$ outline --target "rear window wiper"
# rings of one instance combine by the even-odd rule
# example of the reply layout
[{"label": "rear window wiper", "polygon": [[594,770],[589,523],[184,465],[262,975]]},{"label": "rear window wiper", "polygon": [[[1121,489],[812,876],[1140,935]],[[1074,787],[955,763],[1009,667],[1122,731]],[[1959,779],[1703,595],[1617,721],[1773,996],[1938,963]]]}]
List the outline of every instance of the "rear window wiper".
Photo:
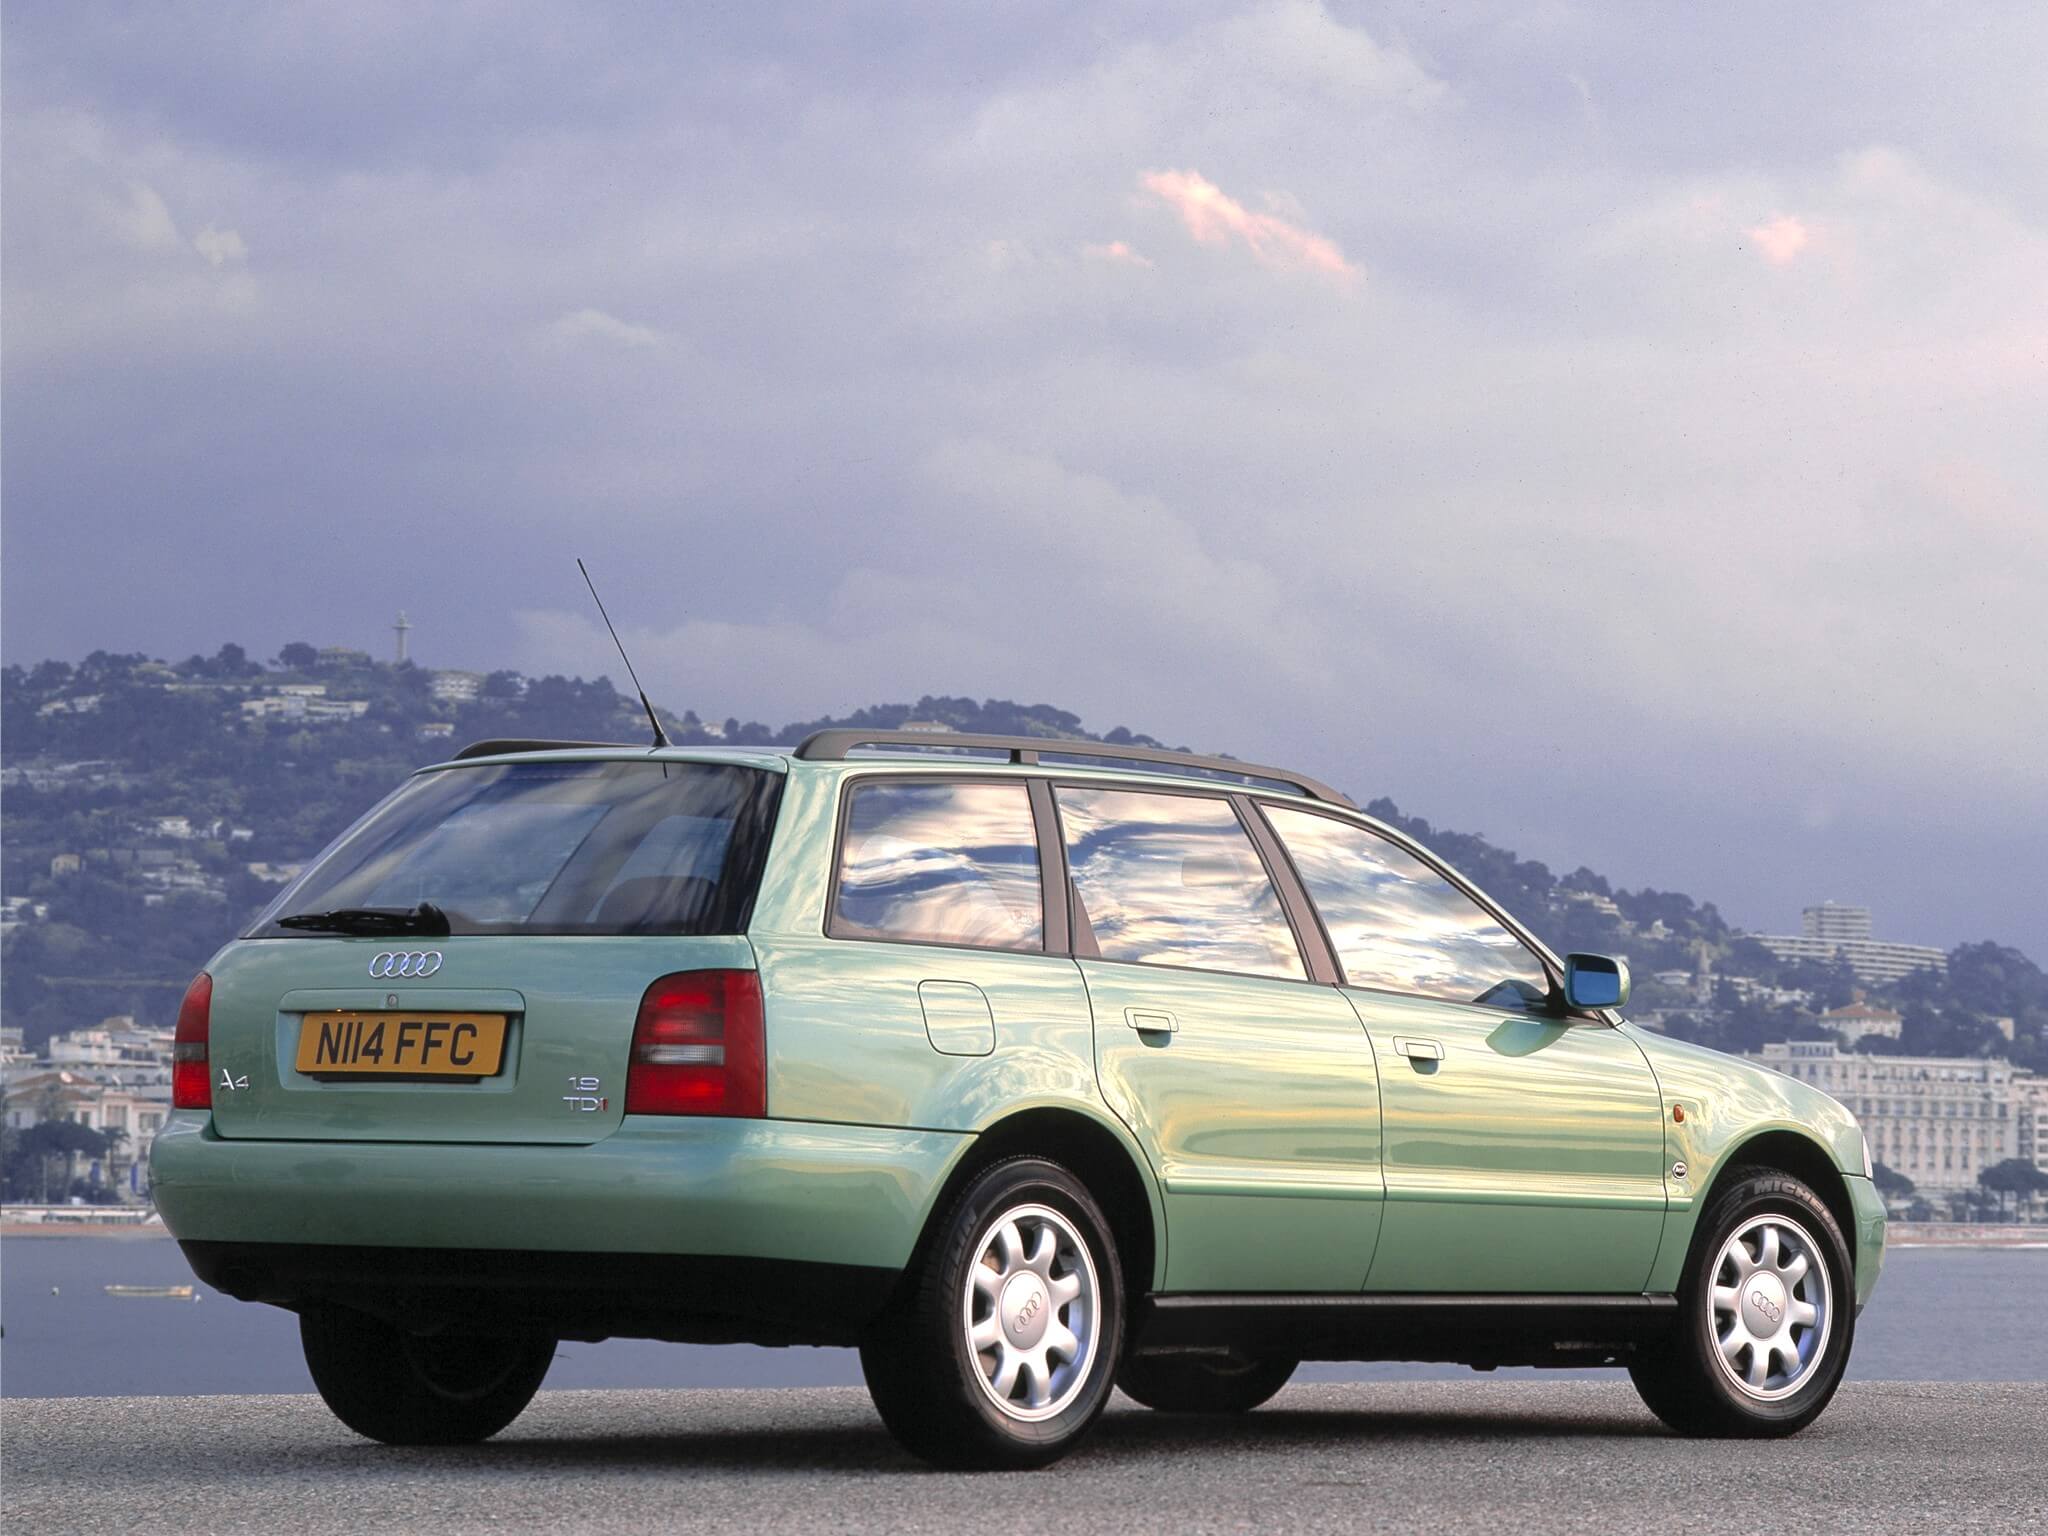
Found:
[{"label": "rear window wiper", "polygon": [[446,936],[451,932],[447,915],[432,903],[423,901],[415,908],[358,907],[294,914],[275,919],[277,926],[292,929],[362,935],[403,935]]}]

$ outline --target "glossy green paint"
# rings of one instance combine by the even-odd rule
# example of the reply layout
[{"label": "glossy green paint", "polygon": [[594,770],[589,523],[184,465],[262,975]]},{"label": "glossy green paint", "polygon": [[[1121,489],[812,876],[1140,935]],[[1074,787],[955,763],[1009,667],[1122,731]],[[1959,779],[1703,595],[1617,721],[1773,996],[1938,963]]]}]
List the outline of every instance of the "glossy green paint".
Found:
[{"label": "glossy green paint", "polygon": [[[796,764],[785,789],[774,843],[750,930],[767,1000],[771,1116],[983,1133],[1024,1112],[1056,1110],[1082,1117],[1121,1145],[1146,1192],[1155,1234],[1155,1270],[1148,1283],[1163,1284],[1170,1233],[1155,1176],[1143,1152],[1101,1096],[1095,1077],[1089,999],[1077,965],[1067,956],[1017,954],[946,946],[841,940],[824,937],[839,789],[860,775],[857,764]],[[965,983],[984,994],[994,1023],[995,1047],[985,1055],[953,1054],[934,1045],[920,991],[926,982]],[[893,777],[904,771],[893,762],[882,766]]]},{"label": "glossy green paint", "polygon": [[[1873,1222],[1865,1210],[1875,1197],[1863,1176],[1863,1136],[1851,1112],[1815,1087],[1757,1065],[1709,1049],[1625,1025],[1622,1030],[1636,1040],[1655,1073],[1664,1104],[1668,1210],[1663,1240],[1647,1288],[1654,1291],[1675,1290],[1706,1198],[1732,1155],[1757,1136],[1786,1131],[1812,1143],[1844,1178],[1852,1204],[1871,1194],[1858,1207],[1857,1230],[1846,1234],[1855,1243],[1859,1300],[1866,1299],[1882,1261],[1884,1228],[1880,1201]],[[1681,1161],[1687,1169],[1683,1178],[1670,1177],[1668,1169]],[[1683,1122],[1673,1119],[1673,1108],[1684,1110]]]},{"label": "glossy green paint", "polygon": [[[1357,1291],[1364,1282],[1380,1230],[1382,1198],[1378,1091],[1371,1049],[1355,1015],[1334,989],[1305,981],[1243,977],[1089,959],[1078,962],[1093,1009],[1096,1069],[1106,1100],[1143,1146],[1163,1186],[1170,1251],[1164,1288],[1174,1291]],[[1130,1020],[1174,1026],[1139,1030]]]},{"label": "glossy green paint", "polygon": [[[249,1078],[247,1097],[217,1093],[215,1117],[179,1112],[154,1150],[158,1202],[181,1238],[701,1253],[900,1266],[976,1137],[1027,1111],[1060,1110],[1113,1137],[1145,1188],[1155,1234],[1154,1290],[1674,1290],[1703,1194],[1744,1141],[1776,1129],[1807,1137],[1841,1170],[1855,1215],[1859,1300],[1868,1296],[1882,1258],[1883,1209],[1861,1171],[1861,1136],[1843,1107],[1796,1080],[1629,1027],[1554,1021],[1323,986],[949,947],[832,940],[823,933],[840,791],[864,772],[958,774],[961,762],[810,763],[746,753],[616,751],[564,755],[756,762],[788,773],[772,847],[747,938],[453,938],[422,945],[363,939],[270,940],[232,944],[215,960],[214,1069]],[[645,985],[670,970],[757,964],[767,1005],[768,1120],[623,1117],[624,1055]],[[515,1011],[515,1057],[504,1083],[462,1086],[306,1083],[288,1065],[295,1012],[311,1006],[382,1006],[396,992],[402,1006]],[[431,983],[376,983],[363,970],[374,952],[439,947],[448,959]],[[600,1077],[608,1107],[594,1116],[555,1107],[571,1075]],[[1048,767],[1059,780],[1186,787],[1181,777]],[[1142,1036],[1123,1017],[1129,1007],[1174,1013],[1173,1034]],[[1426,1071],[1393,1045],[1413,1035],[1440,1041],[1445,1055]],[[1038,770],[972,763],[976,777],[1033,776]]]},{"label": "glossy green paint", "polygon": [[1855,1230],[1852,1237],[1856,1255],[1856,1304],[1859,1308],[1868,1302],[1882,1271],[1885,1249],[1887,1213],[1883,1199],[1870,1179],[1857,1174],[1844,1176],[1855,1214]]},{"label": "glossy green paint", "polygon": [[[457,936],[433,940],[325,936],[241,941],[222,951],[208,967],[214,981],[211,1038],[215,1130],[225,1139],[272,1138],[430,1142],[595,1142],[617,1130],[623,1118],[625,1073],[635,1015],[646,986],[665,973],[696,968],[752,968],[754,955],[745,937]],[[511,1017],[502,1072],[479,1082],[373,1082],[313,1079],[294,1070],[300,1021],[307,1010],[392,1009],[504,1012]],[[379,952],[438,949],[446,958],[436,974],[426,980],[376,981],[366,969]],[[223,1070],[249,1086],[231,1092],[218,1089]],[[572,1096],[605,1106],[589,1111],[565,1101]],[[595,1078],[599,1086],[572,1089],[570,1079]]]},{"label": "glossy green paint", "polygon": [[[1642,1289],[1658,1249],[1665,1213],[1662,1111],[1655,1080],[1634,1040],[1610,1026],[1348,988],[1379,1057],[1386,1150],[1387,1215],[1368,1290],[1396,1292],[1628,1292]],[[1402,1044],[1442,1056],[1402,1054]]]},{"label": "glossy green paint", "polygon": [[930,1195],[971,1142],[963,1135],[741,1119],[628,1117],[610,1137],[590,1146],[223,1140],[200,1112],[172,1114],[151,1153],[154,1194],[167,1225],[180,1239],[263,1242],[741,1256],[899,1268],[910,1258]]}]

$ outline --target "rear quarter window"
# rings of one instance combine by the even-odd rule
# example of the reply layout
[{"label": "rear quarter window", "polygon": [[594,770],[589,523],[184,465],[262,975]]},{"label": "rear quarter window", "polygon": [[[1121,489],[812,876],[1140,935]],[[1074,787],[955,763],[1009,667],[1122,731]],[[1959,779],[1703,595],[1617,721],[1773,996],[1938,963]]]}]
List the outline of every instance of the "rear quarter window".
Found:
[{"label": "rear quarter window", "polygon": [[897,941],[1031,952],[1043,950],[1043,892],[1035,823],[1025,784],[927,782],[858,783],[849,790],[827,930],[835,938]]}]

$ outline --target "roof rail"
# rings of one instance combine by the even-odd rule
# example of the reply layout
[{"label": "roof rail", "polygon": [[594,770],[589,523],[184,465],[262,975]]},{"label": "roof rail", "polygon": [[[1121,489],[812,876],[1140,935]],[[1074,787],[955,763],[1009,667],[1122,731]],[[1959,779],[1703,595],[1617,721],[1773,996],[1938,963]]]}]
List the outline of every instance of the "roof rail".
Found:
[{"label": "roof rail", "polygon": [[471,743],[455,753],[451,761],[460,761],[478,757],[551,750],[618,747],[641,747],[645,744],[536,739],[486,739]]},{"label": "roof rail", "polygon": [[1312,799],[1356,809],[1351,799],[1321,782],[1292,771],[1223,757],[1086,740],[928,731],[837,729],[815,731],[794,750],[795,758],[817,761],[847,760],[859,746],[914,747],[928,751],[961,749],[1005,753],[1012,764],[1036,765],[1041,755],[1157,765],[1161,768],[1285,786]]}]

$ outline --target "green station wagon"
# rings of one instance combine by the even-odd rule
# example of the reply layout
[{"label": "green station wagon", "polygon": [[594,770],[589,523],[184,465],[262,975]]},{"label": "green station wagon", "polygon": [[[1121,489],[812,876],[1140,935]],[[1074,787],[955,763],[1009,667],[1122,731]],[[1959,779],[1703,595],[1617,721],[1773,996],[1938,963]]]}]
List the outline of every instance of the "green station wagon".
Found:
[{"label": "green station wagon", "polygon": [[1656,1414],[1691,1435],[1785,1435],[1812,1421],[1835,1392],[1882,1259],[1884,1219],[1861,1130],[1841,1105],[1801,1082],[1628,1025],[1623,961],[1553,954],[1463,877],[1312,779],[1232,760],[1057,740],[828,731],[788,753],[490,741],[418,773],[338,840],[191,984],[178,1021],[173,1115],[152,1152],[157,1205],[201,1278],[229,1295],[296,1310],[314,1384],[346,1425],[386,1443],[467,1443],[500,1431],[530,1402],[564,1338],[856,1346],[879,1414],[907,1449],[941,1466],[1030,1467],[1056,1460],[1087,1430],[1115,1388],[1165,1413],[1242,1413],[1275,1394],[1303,1359],[1625,1367]]}]

